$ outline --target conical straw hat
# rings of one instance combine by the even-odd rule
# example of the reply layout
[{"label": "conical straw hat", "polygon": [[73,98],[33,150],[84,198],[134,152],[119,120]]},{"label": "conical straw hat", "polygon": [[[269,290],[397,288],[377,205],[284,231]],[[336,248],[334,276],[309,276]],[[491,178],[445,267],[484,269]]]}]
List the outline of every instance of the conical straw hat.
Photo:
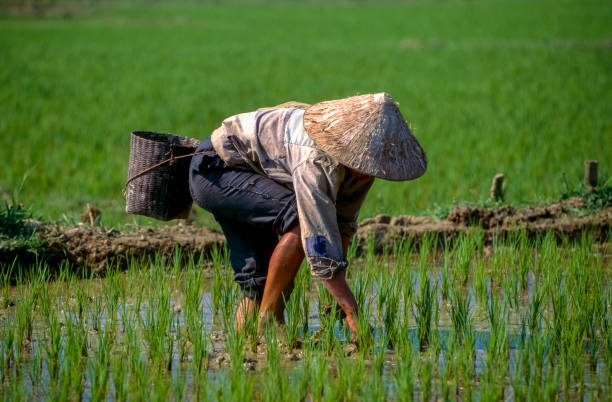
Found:
[{"label": "conical straw hat", "polygon": [[274,108],[296,108],[305,110],[311,106],[311,105],[306,103],[295,101],[289,101],[284,103],[274,106]]},{"label": "conical straw hat", "polygon": [[307,133],[319,148],[341,164],[367,175],[395,181],[415,179],[423,175],[427,167],[426,156],[416,138],[412,135],[408,126],[392,97],[386,93],[355,96],[348,98],[317,103],[306,110],[303,124]]},{"label": "conical straw hat", "polygon": [[260,110],[269,109],[288,108],[296,108],[300,109],[305,110],[311,106],[311,105],[306,103],[295,101],[289,101],[278,105],[270,107],[265,107],[257,109]]}]

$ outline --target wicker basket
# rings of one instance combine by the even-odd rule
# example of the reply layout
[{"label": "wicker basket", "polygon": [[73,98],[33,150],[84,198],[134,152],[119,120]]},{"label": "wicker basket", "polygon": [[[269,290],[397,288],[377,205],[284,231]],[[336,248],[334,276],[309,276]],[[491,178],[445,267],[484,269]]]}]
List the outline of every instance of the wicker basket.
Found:
[{"label": "wicker basket", "polygon": [[128,176],[126,187],[126,212],[150,217],[165,221],[173,219],[187,218],[192,204],[192,200],[189,189],[189,168],[192,154],[201,141],[195,139],[160,133],[136,131],[131,133],[130,154]]}]

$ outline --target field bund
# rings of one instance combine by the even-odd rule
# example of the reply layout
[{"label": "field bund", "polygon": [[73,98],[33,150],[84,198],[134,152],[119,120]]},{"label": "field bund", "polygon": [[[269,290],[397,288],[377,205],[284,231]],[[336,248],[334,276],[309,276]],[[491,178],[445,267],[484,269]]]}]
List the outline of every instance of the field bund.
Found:
[{"label": "field bund", "polygon": [[[434,236],[440,246],[452,241],[459,235],[470,232],[482,232],[485,244],[491,244],[494,240],[523,232],[531,239],[541,238],[550,233],[560,240],[578,240],[584,235],[592,236],[594,242],[608,242],[612,223],[612,207],[595,212],[586,211],[583,199],[575,197],[568,200],[540,207],[520,208],[505,206],[488,209],[469,206],[455,206],[446,219],[427,217],[380,215],[360,221],[355,240],[356,254],[361,256],[369,247],[375,254],[383,254],[402,241],[408,241],[418,246],[424,236]],[[25,224],[31,226],[40,241],[36,249],[32,249],[31,241],[22,243],[0,238],[0,263],[10,264],[15,261],[23,266],[43,260],[54,266],[67,262],[74,267],[86,268],[97,273],[104,273],[108,267],[122,267],[131,259],[162,257],[168,259],[177,253],[182,256],[209,259],[213,249],[224,245],[225,239],[220,232],[196,225],[191,221],[180,220],[174,225],[161,228],[142,227],[122,232],[116,230],[83,224],[73,227],[45,225],[40,222],[30,220]]]}]

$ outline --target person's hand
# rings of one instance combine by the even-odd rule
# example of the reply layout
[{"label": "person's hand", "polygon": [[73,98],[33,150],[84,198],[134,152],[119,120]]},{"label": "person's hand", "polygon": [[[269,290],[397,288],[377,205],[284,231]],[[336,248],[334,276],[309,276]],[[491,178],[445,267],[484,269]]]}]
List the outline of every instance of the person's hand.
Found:
[{"label": "person's hand", "polygon": [[335,275],[334,278],[322,280],[326,288],[330,293],[334,299],[342,309],[346,315],[347,324],[353,333],[354,334],[358,334],[357,321],[356,312],[357,314],[357,304],[354,296],[346,281],[346,270],[343,270]]}]

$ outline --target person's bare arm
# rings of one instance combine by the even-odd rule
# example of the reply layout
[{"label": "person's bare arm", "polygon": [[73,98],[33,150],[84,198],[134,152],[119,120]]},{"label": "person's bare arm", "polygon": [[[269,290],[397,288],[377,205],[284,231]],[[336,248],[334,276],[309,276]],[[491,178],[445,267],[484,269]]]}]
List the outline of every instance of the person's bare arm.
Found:
[{"label": "person's bare arm", "polygon": [[[347,323],[355,336],[358,333],[357,328],[356,316],[358,307],[354,296],[346,280],[346,269],[337,274],[331,279],[323,280],[324,285],[342,309],[346,315]],[[349,246],[350,246],[352,236],[342,235],[342,245],[344,258],[346,258]]]},{"label": "person's bare arm", "polygon": [[322,280],[326,288],[342,309],[346,315],[347,324],[355,336],[358,334],[356,317],[357,311],[357,304],[354,296],[346,281],[346,270],[339,272],[331,279]]}]

